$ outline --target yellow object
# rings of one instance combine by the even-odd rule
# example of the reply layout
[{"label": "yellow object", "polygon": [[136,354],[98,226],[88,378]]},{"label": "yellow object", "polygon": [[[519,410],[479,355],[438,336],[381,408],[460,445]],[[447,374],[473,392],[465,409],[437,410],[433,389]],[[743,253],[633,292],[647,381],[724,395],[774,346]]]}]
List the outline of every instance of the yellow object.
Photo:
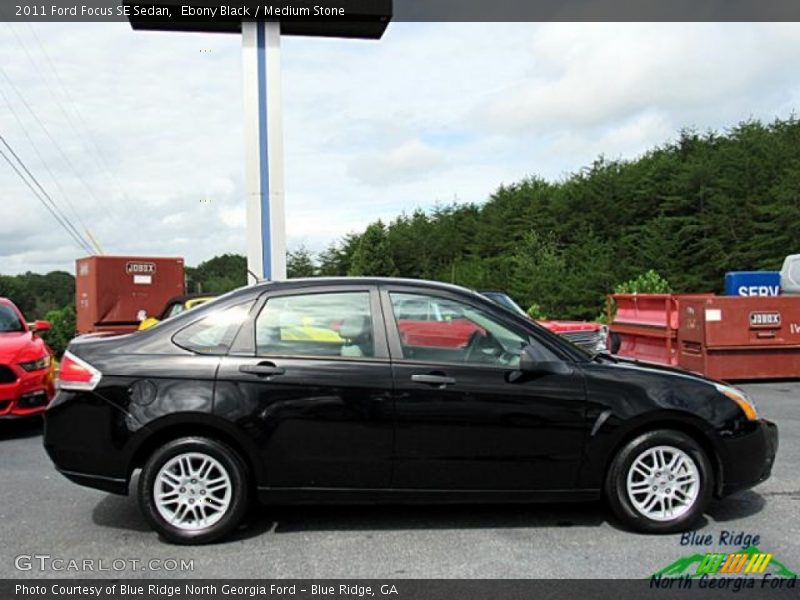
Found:
[{"label": "yellow object", "polygon": [[184,306],[186,310],[190,310],[213,299],[215,297],[211,296],[209,297],[199,297],[190,299],[185,302]]},{"label": "yellow object", "polygon": [[140,322],[138,329],[140,331],[148,329],[154,326],[161,321],[156,317],[149,317]]},{"label": "yellow object", "polygon": [[281,327],[281,341],[296,341],[301,340],[310,341],[333,342],[341,343],[345,341],[337,332],[330,329],[317,327],[310,324],[311,319],[305,318],[302,325]]},{"label": "yellow object", "polygon": [[[215,298],[214,296],[202,296],[188,299],[182,304],[173,305],[169,313],[165,318],[169,318],[191,309],[195,308]],[[162,320],[157,317],[151,316],[141,321],[138,328],[139,331],[147,330],[157,324]]]}]

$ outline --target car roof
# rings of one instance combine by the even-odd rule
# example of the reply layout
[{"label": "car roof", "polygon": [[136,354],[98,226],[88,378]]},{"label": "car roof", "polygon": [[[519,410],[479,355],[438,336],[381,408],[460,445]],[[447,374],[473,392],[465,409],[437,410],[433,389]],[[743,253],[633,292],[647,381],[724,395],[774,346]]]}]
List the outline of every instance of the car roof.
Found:
[{"label": "car roof", "polygon": [[340,277],[301,278],[276,281],[261,282],[244,289],[250,289],[257,288],[264,291],[268,290],[300,288],[316,286],[331,286],[329,287],[352,285],[402,285],[454,292],[462,294],[476,294],[473,290],[453,284],[421,279],[382,277]]}]

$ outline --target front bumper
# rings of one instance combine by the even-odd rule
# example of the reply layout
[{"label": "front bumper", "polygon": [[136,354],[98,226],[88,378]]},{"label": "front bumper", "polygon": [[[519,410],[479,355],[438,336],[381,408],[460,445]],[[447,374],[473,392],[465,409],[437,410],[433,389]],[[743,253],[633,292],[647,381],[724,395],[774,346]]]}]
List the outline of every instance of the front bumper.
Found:
[{"label": "front bumper", "polygon": [[778,447],[778,429],[776,424],[763,418],[752,423],[750,430],[744,434],[731,437],[725,441],[727,460],[723,466],[723,482],[721,495],[725,496],[757,485],[770,477]]},{"label": "front bumper", "polygon": [[44,412],[47,408],[54,395],[54,379],[52,370],[50,368],[28,373],[15,365],[12,369],[17,377],[15,382],[0,384],[0,419],[7,418],[18,418],[32,416]]}]

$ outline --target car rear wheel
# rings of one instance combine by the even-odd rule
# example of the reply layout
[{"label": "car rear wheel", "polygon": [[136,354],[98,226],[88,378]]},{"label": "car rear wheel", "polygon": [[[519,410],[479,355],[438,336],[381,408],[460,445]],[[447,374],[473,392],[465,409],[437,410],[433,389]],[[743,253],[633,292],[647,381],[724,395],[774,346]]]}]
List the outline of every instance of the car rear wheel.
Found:
[{"label": "car rear wheel", "polygon": [[168,443],[156,450],[145,464],[139,482],[138,495],[141,508],[150,523],[164,538],[174,543],[197,544],[210,542],[226,536],[238,526],[246,513],[249,494],[246,468],[238,454],[224,443],[204,437],[185,437]]},{"label": "car rear wheel", "polygon": [[640,435],[625,445],[616,456],[608,472],[605,489],[608,501],[617,517],[627,526],[634,530],[651,533],[672,533],[688,529],[701,517],[711,500],[713,485],[713,472],[708,458],[702,448],[690,437],[680,432],[671,430],[657,430]]}]

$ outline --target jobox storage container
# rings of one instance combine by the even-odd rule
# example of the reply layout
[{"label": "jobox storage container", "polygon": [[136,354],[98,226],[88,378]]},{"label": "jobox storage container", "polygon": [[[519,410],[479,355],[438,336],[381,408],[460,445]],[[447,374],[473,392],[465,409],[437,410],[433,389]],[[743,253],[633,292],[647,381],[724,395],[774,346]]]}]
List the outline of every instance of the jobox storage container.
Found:
[{"label": "jobox storage container", "polygon": [[680,298],[680,328],[678,334],[678,365],[688,370],[702,373],[711,378],[727,380],[786,379],[800,378],[800,298],[789,296],[774,297],[712,297],[700,299]]},{"label": "jobox storage container", "polygon": [[182,258],[146,257],[92,256],[76,260],[76,312],[78,333],[87,333],[103,331],[124,332],[136,330],[141,320],[147,316],[158,314],[169,299],[185,293],[184,262]]}]

